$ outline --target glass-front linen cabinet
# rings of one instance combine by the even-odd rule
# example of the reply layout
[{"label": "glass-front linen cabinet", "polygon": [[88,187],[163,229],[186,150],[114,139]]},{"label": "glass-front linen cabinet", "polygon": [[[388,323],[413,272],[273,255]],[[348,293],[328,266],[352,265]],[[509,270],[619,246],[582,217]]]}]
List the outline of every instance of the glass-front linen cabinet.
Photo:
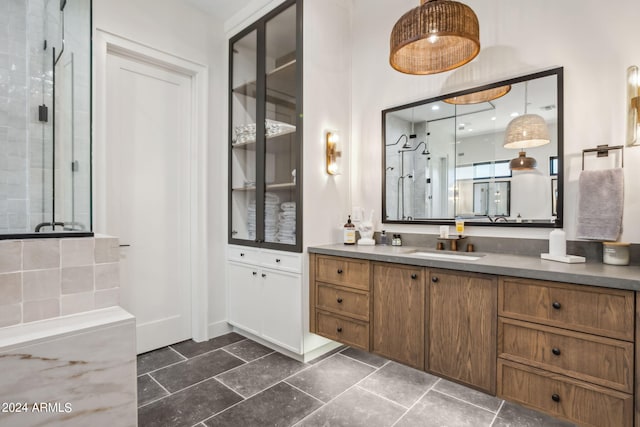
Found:
[{"label": "glass-front linen cabinet", "polygon": [[233,244],[297,252],[302,250],[301,234],[302,122],[302,0],[292,0],[286,2],[232,38],[229,47],[229,82],[229,243]]}]

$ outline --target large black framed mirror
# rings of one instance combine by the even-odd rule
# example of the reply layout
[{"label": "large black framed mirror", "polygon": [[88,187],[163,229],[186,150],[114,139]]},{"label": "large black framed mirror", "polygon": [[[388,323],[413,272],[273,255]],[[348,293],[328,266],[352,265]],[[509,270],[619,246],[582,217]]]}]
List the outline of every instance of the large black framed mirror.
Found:
[{"label": "large black framed mirror", "polygon": [[[457,217],[472,225],[562,228],[563,172],[563,68],[555,68],[387,109],[382,112],[383,163],[382,168],[382,223],[452,224]],[[530,137],[536,131],[546,132],[545,137]],[[534,114],[536,122],[528,121]],[[514,143],[513,135],[519,135]]]}]

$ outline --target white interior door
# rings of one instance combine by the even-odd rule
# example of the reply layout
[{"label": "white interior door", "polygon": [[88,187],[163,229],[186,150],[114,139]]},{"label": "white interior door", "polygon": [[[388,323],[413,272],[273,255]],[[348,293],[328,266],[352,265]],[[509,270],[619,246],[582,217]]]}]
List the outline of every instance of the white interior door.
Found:
[{"label": "white interior door", "polygon": [[136,316],[137,322],[137,349],[140,353],[191,338],[191,288],[189,266],[190,255],[189,250],[189,153],[191,106],[191,77],[167,69],[160,66],[110,52],[107,57],[106,94],[106,170],[107,174],[106,221],[107,233],[120,237],[122,247],[121,266],[121,306]]}]

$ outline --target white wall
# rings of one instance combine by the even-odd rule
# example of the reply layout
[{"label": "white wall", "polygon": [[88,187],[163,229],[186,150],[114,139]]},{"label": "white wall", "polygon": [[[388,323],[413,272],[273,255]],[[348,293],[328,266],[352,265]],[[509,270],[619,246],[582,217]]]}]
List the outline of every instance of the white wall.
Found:
[{"label": "white wall", "polygon": [[225,257],[227,213],[226,203],[227,167],[227,117],[227,61],[226,40],[223,28],[223,23],[181,1],[169,0],[94,0],[94,27],[193,62],[209,66],[209,110],[208,192],[209,217],[207,226],[209,246],[208,251],[209,287],[208,298],[210,331],[214,333],[224,332],[226,324],[225,283]]},{"label": "white wall", "polygon": [[[471,64],[451,72],[428,76],[409,76],[394,71],[388,64],[389,35],[394,24],[401,15],[419,4],[414,0],[353,0],[353,28],[352,131],[353,149],[353,205],[377,208],[381,205],[381,110],[447,92],[559,66],[564,66],[565,206],[564,220],[568,238],[574,239],[577,198],[577,182],[581,167],[581,150],[601,144],[619,145],[625,142],[625,80],[627,66],[640,64],[639,35],[640,10],[635,0],[620,0],[604,4],[594,0],[535,1],[483,0],[468,0],[464,1],[477,13],[480,23],[482,52]],[[623,241],[640,242],[640,227],[634,226],[640,216],[640,198],[634,197],[638,192],[640,148],[625,149],[625,204]],[[502,229],[482,227],[468,227],[470,235],[547,238],[549,229]],[[436,226],[394,226],[392,231],[403,232],[437,233]]]}]

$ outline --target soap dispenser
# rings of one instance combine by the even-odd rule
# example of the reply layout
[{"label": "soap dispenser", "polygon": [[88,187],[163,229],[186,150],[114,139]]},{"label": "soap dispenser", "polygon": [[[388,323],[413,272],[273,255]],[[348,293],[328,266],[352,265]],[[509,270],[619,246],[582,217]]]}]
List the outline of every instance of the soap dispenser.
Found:
[{"label": "soap dispenser", "polygon": [[355,225],[352,223],[351,218],[351,214],[350,216],[349,214],[347,223],[344,226],[344,238],[343,240],[345,245],[355,245],[356,241],[356,230]]}]

